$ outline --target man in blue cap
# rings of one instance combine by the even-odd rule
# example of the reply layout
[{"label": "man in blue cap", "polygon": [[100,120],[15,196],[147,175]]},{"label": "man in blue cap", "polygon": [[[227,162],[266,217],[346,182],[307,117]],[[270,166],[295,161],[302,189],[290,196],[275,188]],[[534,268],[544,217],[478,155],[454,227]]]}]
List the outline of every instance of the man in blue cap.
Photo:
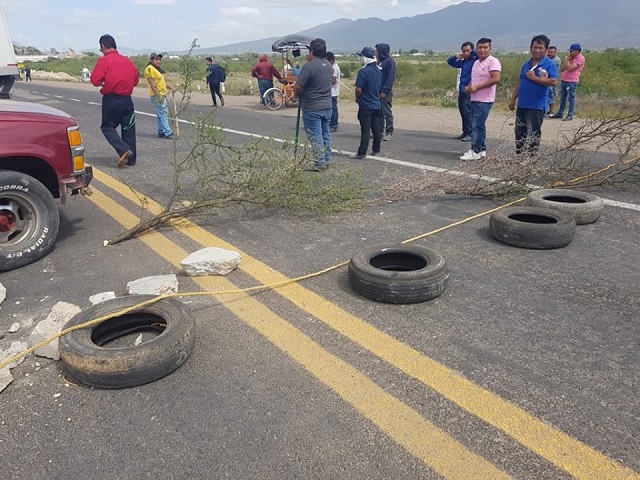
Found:
[{"label": "man in blue cap", "polygon": [[569,102],[569,109],[567,115],[562,121],[572,121],[575,113],[576,96],[576,92],[581,72],[585,65],[585,59],[581,52],[582,48],[580,44],[574,43],[569,48],[569,54],[561,66],[561,89],[560,93],[561,97],[560,105],[558,111],[549,118],[562,118],[568,96]]},{"label": "man in blue cap", "polygon": [[372,155],[376,155],[380,152],[382,136],[381,119],[381,102],[380,93],[382,78],[382,73],[376,63],[374,50],[370,47],[364,47],[361,51],[356,53],[359,57],[360,61],[363,66],[358,72],[355,84],[355,97],[359,107],[357,116],[361,127],[361,138],[357,153],[348,157],[354,159],[365,159],[369,143],[370,133],[373,133]]}]

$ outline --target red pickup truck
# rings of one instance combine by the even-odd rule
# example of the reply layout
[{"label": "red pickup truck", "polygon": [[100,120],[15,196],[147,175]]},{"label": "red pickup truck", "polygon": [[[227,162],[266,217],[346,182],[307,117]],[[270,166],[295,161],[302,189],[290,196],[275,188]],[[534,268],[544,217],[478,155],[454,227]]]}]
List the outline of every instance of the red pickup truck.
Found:
[{"label": "red pickup truck", "polygon": [[68,194],[85,194],[92,178],[92,167],[85,164],[83,141],[77,123],[69,114],[49,106],[8,100],[0,100],[0,271],[11,270],[31,263],[41,258],[53,247],[59,228],[59,213],[55,198],[64,202]]}]

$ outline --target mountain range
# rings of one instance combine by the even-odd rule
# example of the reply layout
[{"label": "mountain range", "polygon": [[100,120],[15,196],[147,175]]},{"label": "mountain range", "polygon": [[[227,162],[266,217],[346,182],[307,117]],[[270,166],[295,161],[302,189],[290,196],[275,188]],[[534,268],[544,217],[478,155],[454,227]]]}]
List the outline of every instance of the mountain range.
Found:
[{"label": "mountain range", "polygon": [[[355,20],[340,19],[305,30],[289,33],[326,39],[329,49],[337,53],[352,53],[367,45],[372,46],[381,41],[390,44],[393,51],[411,49],[441,51],[457,51],[463,41],[476,41],[482,37],[492,38],[494,50],[511,51],[528,50],[531,36],[542,33],[546,34],[560,50],[567,49],[571,43],[578,42],[586,49],[597,50],[628,47],[635,48],[640,44],[640,0],[610,0],[606,2],[599,0],[490,0],[485,3],[464,2],[432,13],[387,20],[368,18]],[[196,50],[197,54],[234,54],[248,52],[266,53],[271,52],[271,44],[280,37],[271,37],[259,40],[212,47],[203,47]]]}]

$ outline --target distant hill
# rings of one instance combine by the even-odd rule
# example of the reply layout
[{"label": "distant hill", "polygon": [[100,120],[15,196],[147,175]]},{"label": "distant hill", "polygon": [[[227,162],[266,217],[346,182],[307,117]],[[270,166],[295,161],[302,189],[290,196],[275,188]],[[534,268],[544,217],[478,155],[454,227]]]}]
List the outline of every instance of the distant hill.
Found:
[{"label": "distant hill", "polygon": [[[585,49],[599,50],[606,48],[638,47],[640,43],[640,0],[543,0],[491,0],[485,3],[472,3],[466,2],[448,7],[433,13],[388,20],[370,18],[354,20],[340,19],[299,32],[290,32],[307,36],[324,38],[332,51],[340,53],[352,53],[367,45],[374,45],[380,42],[389,43],[394,51],[412,49],[442,51],[457,51],[461,43],[467,40],[474,41],[484,36],[491,38],[495,50],[528,50],[531,36],[541,33],[545,33],[560,50],[566,49],[571,43],[580,42]],[[266,53],[271,51],[271,45],[279,36],[264,39],[221,46],[200,48],[196,53],[229,54],[248,52]]]}]

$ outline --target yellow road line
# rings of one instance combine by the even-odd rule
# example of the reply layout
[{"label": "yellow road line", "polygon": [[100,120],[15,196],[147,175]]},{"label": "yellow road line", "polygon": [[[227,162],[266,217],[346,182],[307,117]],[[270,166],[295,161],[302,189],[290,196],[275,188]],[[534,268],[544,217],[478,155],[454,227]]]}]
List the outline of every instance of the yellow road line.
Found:
[{"label": "yellow road line", "polygon": [[[578,479],[640,479],[640,475],[593,448],[535,417],[516,405],[477,385],[440,363],[401,342],[298,284],[292,284],[276,289],[278,293],[303,310],[311,314],[343,335],[449,399],[465,410],[504,432],[529,449]],[[188,221],[181,221],[178,230],[202,245],[219,247],[237,251],[244,257],[240,268],[260,282],[266,284],[284,281],[287,277],[242,252],[236,247]],[[135,202],[136,198],[127,187],[102,172],[97,172],[96,178],[120,194]],[[153,211],[158,211],[160,206],[149,198],[149,208]]]},{"label": "yellow road line", "polygon": [[[480,456],[470,451],[466,447],[423,417],[416,411],[388,393],[352,366],[324,349],[302,332],[252,297],[245,294],[228,295],[224,306],[245,322],[254,328],[336,393],[399,444],[445,478],[458,479],[507,479],[511,477]],[[180,261],[188,255],[186,251],[157,232],[150,232],[138,238],[176,268],[181,268]],[[100,208],[126,228],[136,225],[139,220],[122,206],[94,188],[94,193],[90,199]],[[224,277],[191,277],[204,291],[238,288]]]}]

